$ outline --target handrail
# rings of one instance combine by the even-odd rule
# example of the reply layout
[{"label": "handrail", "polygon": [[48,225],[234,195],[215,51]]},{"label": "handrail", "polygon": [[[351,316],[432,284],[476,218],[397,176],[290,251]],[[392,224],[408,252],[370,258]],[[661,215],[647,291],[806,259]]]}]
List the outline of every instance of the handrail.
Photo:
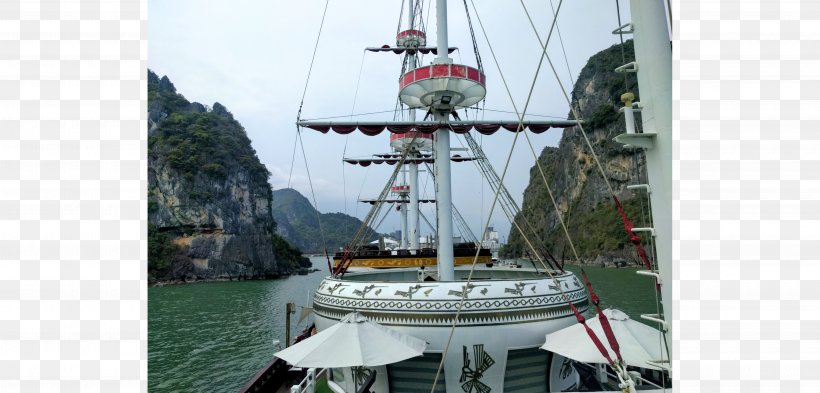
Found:
[{"label": "handrail", "polygon": [[[601,371],[609,377],[614,378],[612,379],[617,380],[617,375],[609,371],[605,367],[603,371],[597,367],[590,364],[576,361],[575,364],[578,365],[582,365],[590,368],[596,371]],[[664,387],[656,384],[653,382],[643,378],[644,377],[640,376],[636,379],[638,379],[644,383],[651,385],[660,389],[664,389]]]},{"label": "handrail", "polygon": [[357,393],[370,393],[370,389],[375,382],[377,373],[374,369],[368,378],[362,386],[357,391]]},{"label": "handrail", "polygon": [[314,393],[316,384],[317,378],[324,376],[326,376],[328,369],[324,368],[320,369],[317,373],[317,368],[309,368],[306,377],[298,384],[292,386],[289,393]]},{"label": "handrail", "polygon": [[257,392],[264,387],[276,385],[278,387],[286,384],[287,365],[285,361],[279,358],[274,358],[269,364],[259,371],[244,385],[239,389],[239,393]]}]

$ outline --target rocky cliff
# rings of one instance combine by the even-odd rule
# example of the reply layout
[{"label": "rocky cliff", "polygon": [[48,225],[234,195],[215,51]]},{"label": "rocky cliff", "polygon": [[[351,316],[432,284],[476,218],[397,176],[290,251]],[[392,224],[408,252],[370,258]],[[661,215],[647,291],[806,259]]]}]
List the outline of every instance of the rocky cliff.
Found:
[{"label": "rocky cliff", "polygon": [[[278,223],[277,233],[303,251],[309,253],[323,253],[326,245],[328,252],[332,253],[347,245],[353,237],[362,224],[362,221],[354,217],[341,213],[318,213],[308,199],[295,190],[291,189],[281,189],[273,191],[274,200],[272,206],[273,216]],[[378,236],[375,231],[369,228],[366,240],[370,241],[375,240]]]},{"label": "rocky cliff", "polygon": [[210,108],[195,102],[188,102],[165,76],[161,78],[148,70],[148,190],[149,252],[149,279],[154,280],[193,279],[228,277],[262,278],[287,274],[292,268],[305,263],[297,251],[275,240],[275,223],[271,213],[272,191],[267,179],[270,174],[259,161],[243,128],[223,105],[216,103]]},{"label": "rocky cliff", "polygon": [[[539,171],[535,165],[530,172],[530,182],[524,193],[522,212],[515,218],[523,228],[525,218],[535,229],[536,234],[527,236],[532,241],[546,248],[560,259],[562,254],[569,260],[574,259],[558,218],[560,213],[566,223],[574,245],[582,258],[586,260],[610,261],[617,259],[635,260],[635,252],[627,237],[605,181],[597,167],[592,153],[583,138],[579,127],[565,129],[558,148],[547,147],[542,151],[539,161],[556,200],[557,211],[553,206]],[[572,93],[573,106],[577,108],[581,117],[585,122],[584,127],[609,182],[635,225],[643,226],[648,204],[625,187],[630,184],[646,183],[643,154],[640,150],[626,148],[612,139],[625,131],[623,116],[617,112],[622,105],[620,95],[629,90],[639,98],[635,74],[629,74],[625,82],[624,74],[615,73],[614,69],[623,64],[622,48],[627,62],[635,60],[632,41],[626,41],[623,46],[615,45],[591,57],[579,76]],[[514,226],[502,254],[512,257],[524,255],[525,243]],[[638,114],[636,121],[641,122]]]}]

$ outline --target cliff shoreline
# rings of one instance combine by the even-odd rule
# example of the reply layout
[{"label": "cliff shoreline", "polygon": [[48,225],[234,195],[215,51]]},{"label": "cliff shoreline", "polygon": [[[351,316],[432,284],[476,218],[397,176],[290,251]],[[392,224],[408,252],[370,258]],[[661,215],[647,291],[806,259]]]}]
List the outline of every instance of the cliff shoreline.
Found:
[{"label": "cliff shoreline", "polygon": [[[553,206],[539,171],[534,165],[530,172],[530,182],[524,193],[521,212],[515,217],[521,228],[535,228],[525,236],[533,243],[557,256],[575,257],[560,223],[559,217],[564,220],[575,249],[584,261],[625,260],[628,266],[637,261],[637,257],[612,199],[608,183],[636,227],[647,225],[648,203],[645,195],[635,193],[626,186],[645,182],[645,160],[642,150],[626,148],[612,139],[625,131],[624,118],[618,111],[623,105],[619,98],[627,90],[640,97],[635,76],[615,73],[615,68],[634,59],[633,43],[630,39],[622,45],[614,45],[592,56],[579,74],[572,92],[572,102],[584,123],[584,129],[595,153],[590,150],[579,127],[566,128],[563,132],[558,147],[548,147],[543,150],[538,160],[554,193],[557,209]],[[500,254],[507,258],[525,255],[526,243],[520,233],[512,226],[507,243]],[[599,171],[595,156],[605,171],[605,178]],[[640,124],[640,113],[635,119]]]},{"label": "cliff shoreline", "polygon": [[167,76],[160,77],[148,69],[148,253],[148,282],[205,280],[232,277],[272,278],[287,275],[311,264],[301,252],[276,234],[276,223],[272,215],[272,189],[268,181],[270,174],[259,160],[243,127],[223,105],[217,102],[210,107],[196,102],[190,102],[178,92]]}]

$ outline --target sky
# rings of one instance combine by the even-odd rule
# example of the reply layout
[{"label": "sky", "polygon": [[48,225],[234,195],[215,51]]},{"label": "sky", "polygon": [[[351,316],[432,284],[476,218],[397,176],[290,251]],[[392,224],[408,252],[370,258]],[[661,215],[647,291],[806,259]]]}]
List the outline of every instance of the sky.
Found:
[{"label": "sky", "polygon": [[[148,67],[159,75],[166,75],[187,99],[211,106],[216,102],[223,104],[245,128],[258,157],[272,174],[269,180],[275,190],[291,186],[313,201],[321,212],[341,212],[363,218],[371,206],[356,201],[376,197],[395,168],[388,165],[354,166],[342,163],[342,157],[362,157],[389,152],[389,132],[377,136],[324,134],[306,128],[302,132],[302,146],[296,144],[296,119],[304,93],[301,119],[313,119],[339,116],[339,120],[393,120],[402,57],[391,52],[373,53],[362,49],[387,44],[394,46],[402,5],[401,1],[329,0],[325,20],[321,23],[325,0],[280,1],[236,0],[222,2],[183,0],[148,0]],[[562,2],[557,21],[563,48],[555,31],[548,48],[558,79],[546,60],[538,71],[541,47],[520,1],[477,0],[468,2],[475,35],[487,79],[487,95],[482,112],[471,111],[468,116],[492,120],[515,120],[514,106],[522,110],[535,80],[525,118],[534,119],[565,118],[570,111],[561,87],[570,95],[573,82],[590,56],[620,41],[612,32],[618,25],[616,1],[576,0]],[[531,148],[522,134],[513,146],[515,134],[502,130],[491,136],[475,135],[499,176],[510,158],[504,184],[520,206],[535,158],[545,146],[557,146],[562,130],[553,129],[539,135],[530,134]],[[480,234],[487,222],[494,194],[471,162],[452,164],[453,202],[475,234]],[[460,49],[450,55],[454,63],[477,66],[462,1],[449,0],[448,5],[449,45]],[[543,40],[553,20],[551,4],[558,8],[559,0],[523,1]],[[428,46],[436,45],[435,1],[424,1]],[[489,221],[505,241],[511,225],[497,206]],[[389,214],[376,231],[386,233],[400,229],[398,214]],[[419,176],[422,198],[433,198],[433,182],[426,173]],[[435,224],[435,208],[423,203],[422,213]],[[620,8],[622,23],[628,22],[629,2],[621,0]],[[462,147],[463,139],[451,137],[452,148]],[[422,219],[422,235],[432,232]],[[433,54],[423,57],[422,65],[431,63]],[[316,41],[320,26],[323,30],[317,47]],[[400,27],[406,30],[406,14]],[[309,73],[315,46],[315,61]]]}]

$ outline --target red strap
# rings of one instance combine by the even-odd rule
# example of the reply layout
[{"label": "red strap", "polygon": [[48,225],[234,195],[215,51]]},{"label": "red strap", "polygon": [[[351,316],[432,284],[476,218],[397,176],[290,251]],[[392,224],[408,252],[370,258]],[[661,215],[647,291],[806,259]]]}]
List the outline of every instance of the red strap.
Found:
[{"label": "red strap", "polygon": [[610,346],[616,354],[618,359],[623,362],[619,346],[607,317],[604,315],[599,306],[600,301],[591,284],[584,270],[582,268],[582,274],[591,297],[591,302],[595,305],[601,325]]},{"label": "red strap", "polygon": [[334,271],[334,275],[336,275],[343,274],[347,269],[347,264],[349,264],[348,257],[351,261],[353,259],[349,257],[350,250],[349,248],[345,248],[342,258],[338,266],[336,267]]},{"label": "red strap", "polygon": [[606,358],[609,364],[613,364],[614,363],[609,355],[608,351],[605,348],[592,329],[587,326],[585,322],[585,319],[570,301],[569,305],[571,309],[575,314],[576,318],[579,323],[583,325],[594,344],[598,349],[601,354]]},{"label": "red strap", "polygon": [[[630,238],[630,241],[634,244],[638,254],[641,258],[647,270],[652,270],[652,268],[645,250],[642,246],[640,237],[634,234],[633,230],[634,226],[627,216],[620,202],[614,194],[613,199],[622,218],[624,225],[624,227]],[[656,281],[656,290],[660,291],[660,286]]]},{"label": "red strap", "polygon": [[590,294],[590,299],[593,304],[597,307],[598,307],[600,300],[596,293],[595,293],[589,280],[584,270],[582,268],[581,270],[582,274],[589,292]]}]

